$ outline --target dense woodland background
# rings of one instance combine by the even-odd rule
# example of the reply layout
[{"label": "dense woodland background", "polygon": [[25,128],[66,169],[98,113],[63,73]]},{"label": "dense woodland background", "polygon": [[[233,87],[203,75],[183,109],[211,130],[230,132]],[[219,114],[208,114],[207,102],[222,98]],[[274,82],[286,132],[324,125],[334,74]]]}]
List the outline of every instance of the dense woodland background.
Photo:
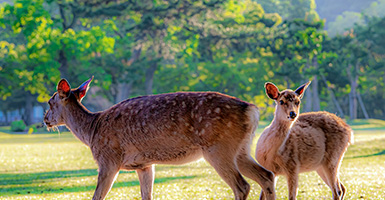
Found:
[{"label": "dense woodland background", "polygon": [[385,17],[385,0],[239,0],[206,0],[202,1],[184,0],[56,0],[2,1],[0,8],[0,99],[1,123],[7,124],[14,120],[8,113],[17,111],[28,125],[34,122],[33,107],[47,108],[46,102],[53,93],[60,78],[66,78],[75,88],[94,74],[95,78],[88,95],[83,102],[91,111],[99,111],[127,98],[142,95],[181,91],[218,91],[252,102],[261,108],[261,118],[271,120],[274,110],[273,103],[264,93],[264,85],[266,81],[274,82],[281,89],[294,88],[312,79],[312,83],[307,91],[302,104],[302,112],[326,110],[348,119],[365,118],[376,118],[385,119]]}]

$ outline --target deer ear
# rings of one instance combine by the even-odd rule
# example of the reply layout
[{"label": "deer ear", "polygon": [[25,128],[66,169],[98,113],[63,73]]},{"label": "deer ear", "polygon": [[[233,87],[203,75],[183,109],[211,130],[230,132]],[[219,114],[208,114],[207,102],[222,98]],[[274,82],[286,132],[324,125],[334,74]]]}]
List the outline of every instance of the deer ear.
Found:
[{"label": "deer ear", "polygon": [[75,95],[78,100],[81,101],[86,94],[89,88],[89,83],[93,80],[94,76],[93,76],[88,80],[86,81],[77,88],[74,92]]},{"label": "deer ear", "polygon": [[71,89],[70,85],[66,79],[61,79],[58,84],[57,88],[57,92],[58,92],[60,98],[63,99],[68,98],[70,94]]},{"label": "deer ear", "polygon": [[266,93],[270,99],[277,100],[280,94],[279,90],[273,83],[267,82],[266,84],[265,82],[265,87]]},{"label": "deer ear", "polygon": [[311,82],[311,81],[308,82],[302,85],[295,90],[295,93],[300,97],[298,98],[302,98],[304,94],[304,92],[307,88]]}]

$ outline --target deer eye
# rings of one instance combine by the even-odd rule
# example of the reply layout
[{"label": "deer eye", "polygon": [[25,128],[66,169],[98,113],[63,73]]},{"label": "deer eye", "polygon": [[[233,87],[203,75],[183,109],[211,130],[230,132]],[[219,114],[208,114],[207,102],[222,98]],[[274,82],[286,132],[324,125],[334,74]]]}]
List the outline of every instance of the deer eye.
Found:
[{"label": "deer eye", "polygon": [[280,105],[283,105],[284,104],[283,100],[280,100]]},{"label": "deer eye", "polygon": [[301,103],[298,101],[296,101],[295,104],[297,106]]}]

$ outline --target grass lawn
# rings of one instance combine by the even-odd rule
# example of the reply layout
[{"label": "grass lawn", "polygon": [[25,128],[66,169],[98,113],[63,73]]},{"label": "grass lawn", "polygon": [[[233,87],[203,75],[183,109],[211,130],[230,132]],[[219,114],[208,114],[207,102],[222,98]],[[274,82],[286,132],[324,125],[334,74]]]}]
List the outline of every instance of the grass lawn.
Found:
[{"label": "grass lawn", "polygon": [[[57,134],[35,134],[29,135],[9,134],[3,126],[0,130],[0,199],[91,199],[97,180],[97,167],[92,158],[90,150],[68,132]],[[350,122],[355,130],[355,143],[349,147],[342,164],[340,177],[347,189],[346,199],[385,199],[385,122],[378,120],[361,120]],[[159,199],[233,199],[233,192],[220,178],[214,170],[206,162],[201,160],[187,165],[177,166],[160,165],[156,166],[156,176],[153,197]],[[331,192],[315,172],[300,174],[299,192],[298,199],[331,199]],[[122,171],[118,177],[112,189],[106,199],[140,199],[140,189],[136,173]],[[278,182],[276,190],[278,199],[287,199],[286,179],[281,177]],[[252,187],[249,199],[257,199],[260,191],[259,185],[247,178]],[[251,151],[255,152],[255,144],[259,135],[258,133]],[[259,134],[263,129],[258,129]]]}]

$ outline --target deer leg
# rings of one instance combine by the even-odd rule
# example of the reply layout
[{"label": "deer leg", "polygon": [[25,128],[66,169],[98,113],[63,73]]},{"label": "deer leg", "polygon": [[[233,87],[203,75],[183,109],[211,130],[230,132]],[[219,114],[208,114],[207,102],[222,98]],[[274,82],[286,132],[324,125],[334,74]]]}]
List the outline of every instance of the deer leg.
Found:
[{"label": "deer leg", "polygon": [[[341,183],[338,177],[339,176],[333,175],[333,174],[325,165],[317,170],[317,172],[323,180],[329,187],[331,190],[333,195],[333,199],[338,199],[336,200],[344,199],[345,194],[346,190],[345,186]],[[337,173],[338,172],[334,173],[337,174]]]},{"label": "deer leg", "polygon": [[320,168],[315,171],[318,173],[318,174],[322,179],[328,186],[331,190],[332,188],[332,186],[329,182],[328,178],[325,173],[323,167]]},{"label": "deer leg", "polygon": [[342,192],[342,195],[340,199],[343,200],[346,194],[346,189],[344,185],[340,182],[339,177],[338,180],[339,181]]},{"label": "deer leg", "polygon": [[287,177],[288,190],[289,196],[289,200],[295,200],[297,195],[298,189],[298,173],[295,172],[290,170],[289,172],[288,170]]},{"label": "deer leg", "polygon": [[266,200],[265,195],[263,191],[263,190],[262,188],[259,198],[259,200]]},{"label": "deer leg", "polygon": [[97,186],[93,197],[93,200],[103,200],[109,191],[110,191],[111,187],[117,176],[119,171],[119,168],[115,167],[114,168],[108,167],[99,167],[99,171],[98,178]]},{"label": "deer leg", "polygon": [[275,199],[275,181],[274,174],[271,172],[260,166],[251,156],[244,152],[240,153],[237,157],[237,164],[240,172],[245,176],[257,182],[262,188],[261,197],[262,195],[264,196],[259,198],[264,200],[265,196],[268,199]]},{"label": "deer leg", "polygon": [[235,200],[245,200],[249,193],[250,189],[250,185],[246,181],[241,175],[236,166],[235,161],[235,153],[231,156],[232,151],[228,147],[230,146],[223,146],[223,148],[216,146],[210,148],[202,153],[204,157],[207,162],[214,167],[214,168],[224,181],[230,186],[234,193]]},{"label": "deer leg", "polygon": [[154,166],[152,165],[145,168],[136,170],[136,171],[138,175],[140,184],[141,192],[141,196],[143,200],[151,200],[152,198],[152,194],[154,179]]},{"label": "deer leg", "polygon": [[[262,189],[260,195],[259,200],[265,200],[266,198],[263,190]],[[274,181],[274,188],[276,188],[276,184],[278,179],[278,176],[275,176]]]},{"label": "deer leg", "polygon": [[333,199],[335,200],[339,200],[344,198],[346,189],[340,181],[338,177],[338,172],[339,168],[338,165],[330,165],[328,166],[323,166],[324,173],[327,178],[329,181],[329,186],[332,191]]}]

